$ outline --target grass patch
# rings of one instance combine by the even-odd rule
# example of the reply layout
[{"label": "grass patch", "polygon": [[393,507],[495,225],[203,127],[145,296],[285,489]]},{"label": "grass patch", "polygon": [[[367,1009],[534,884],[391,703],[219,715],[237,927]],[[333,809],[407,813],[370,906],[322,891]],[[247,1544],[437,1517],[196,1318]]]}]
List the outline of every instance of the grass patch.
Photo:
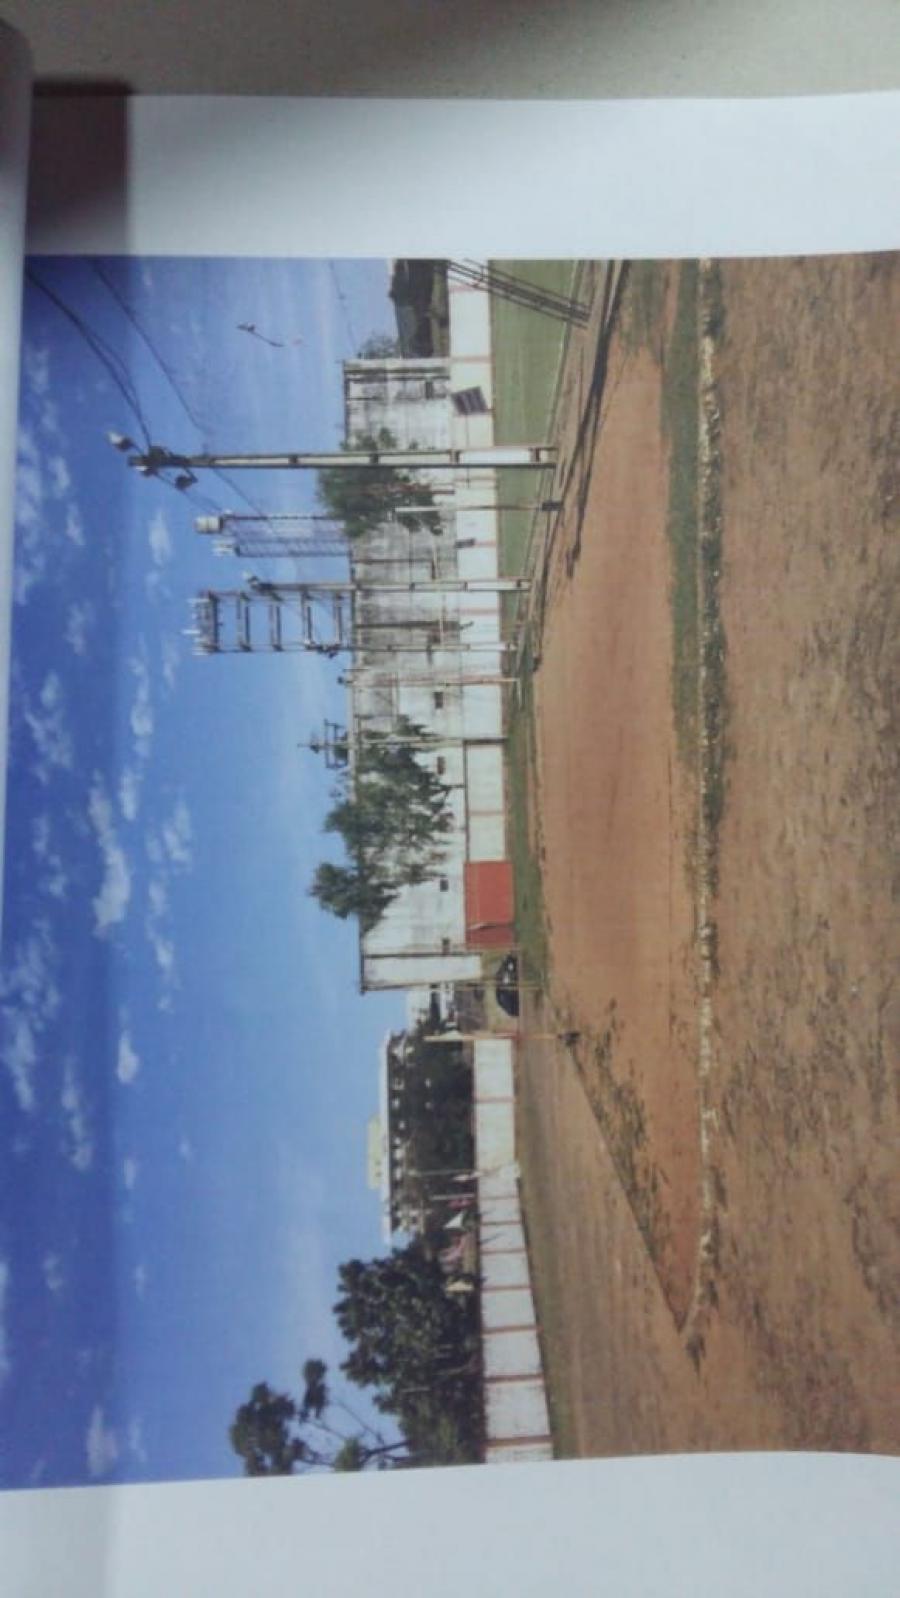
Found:
[{"label": "grass patch", "polygon": [[[492,296],[491,306],[494,373],[494,426],[496,443],[540,443],[546,440],[567,324],[556,318]],[[534,517],[531,511],[502,511],[499,520],[501,575],[519,575],[525,570]],[[502,261],[502,269],[535,286],[568,296],[573,293],[577,264],[572,261]],[[503,471],[501,479],[502,500],[512,503],[529,503],[540,497],[541,486],[550,478],[532,469]]]},{"label": "grass patch", "polygon": [[554,1282],[558,1254],[557,1237],[548,1219],[542,1191],[543,1179],[538,1151],[544,1146],[539,1126],[534,1125],[539,1109],[530,1092],[520,1092],[518,1098],[517,1144],[522,1157],[523,1181],[523,1227],[536,1295],[537,1328],[554,1454],[555,1458],[573,1458],[579,1455],[576,1415],[566,1352],[570,1310],[567,1295]]},{"label": "grass patch", "polygon": [[673,638],[672,698],[679,755],[688,768],[694,771],[699,753],[697,687],[699,663],[699,615],[697,573],[699,521],[699,424],[698,265],[691,261],[680,266],[674,322],[665,354],[661,408],[661,423],[670,447],[669,495],[666,526],[671,558],[670,596]]},{"label": "grass patch", "polygon": [[547,975],[548,949],[540,864],[532,831],[530,798],[535,776],[533,685],[530,666],[523,665],[519,701],[510,708],[507,743],[507,766],[510,852],[513,866],[516,932],[521,951],[524,978],[544,984]]},{"label": "grass patch", "polygon": [[619,331],[622,344],[629,355],[636,355],[647,349],[657,360],[661,358],[663,349],[661,332],[669,268],[665,263],[651,261],[631,262],[627,289],[619,323]]},{"label": "grass patch", "polygon": [[660,1175],[649,1154],[644,1105],[636,1086],[616,1074],[613,1061],[615,1045],[620,1035],[621,1029],[614,1000],[610,1003],[607,1024],[602,1033],[586,1039],[586,1057],[577,1061],[593,1111],[601,1128],[618,1176],[652,1261],[658,1269],[668,1241],[668,1228],[662,1203]]},{"label": "grass patch", "polygon": [[[726,640],[721,616],[720,589],[723,549],[723,526],[721,440],[721,402],[714,383],[706,410],[709,456],[705,478],[701,488],[702,533],[700,548],[701,623],[703,659],[706,676],[702,711],[705,742],[704,759],[703,812],[710,853],[710,888],[714,894],[718,887],[718,833],[725,806],[726,786],[728,699],[726,669]],[[705,274],[702,295],[702,317],[704,337],[716,343],[725,335],[725,307],[721,268],[714,263]]]}]

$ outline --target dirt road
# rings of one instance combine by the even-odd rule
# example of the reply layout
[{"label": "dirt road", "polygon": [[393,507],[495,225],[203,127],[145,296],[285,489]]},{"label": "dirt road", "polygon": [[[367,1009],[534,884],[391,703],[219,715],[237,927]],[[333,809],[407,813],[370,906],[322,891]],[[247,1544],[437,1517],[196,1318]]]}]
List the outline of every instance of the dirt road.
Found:
[{"label": "dirt road", "polygon": [[[549,543],[540,661],[534,680],[534,846],[540,860],[549,950],[547,1002],[531,1023],[578,1034],[560,1048],[533,1042],[523,1052],[520,1087],[525,1194],[553,1396],[563,1450],[591,1454],[706,1447],[775,1446],[900,1450],[900,1023],[898,902],[900,880],[900,256],[795,262],[724,263],[713,359],[722,550],[716,597],[725,638],[726,789],[716,840],[717,977],[712,995],[711,1069],[705,1100],[698,1082],[699,959],[696,867],[697,751],[683,725],[691,630],[682,609],[686,527],[701,514],[689,454],[697,445],[697,364],[691,360],[688,268],[657,266],[630,280],[606,352],[589,430],[582,425],[596,375],[597,327],[571,345],[558,419],[562,455],[576,489]],[[701,1237],[708,1243],[703,1315],[695,1314]]]}]

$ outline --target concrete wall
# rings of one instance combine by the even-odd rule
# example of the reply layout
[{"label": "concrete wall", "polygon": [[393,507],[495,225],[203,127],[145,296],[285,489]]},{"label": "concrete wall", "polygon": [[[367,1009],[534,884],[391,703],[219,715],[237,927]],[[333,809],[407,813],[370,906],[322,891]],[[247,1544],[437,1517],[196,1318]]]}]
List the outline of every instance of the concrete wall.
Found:
[{"label": "concrete wall", "polygon": [[[414,982],[438,983],[481,975],[480,956],[467,955],[464,862],[504,859],[507,849],[502,742],[504,727],[500,648],[500,598],[495,592],[380,594],[367,593],[356,605],[357,648],[350,705],[358,734],[391,728],[400,714],[434,734],[437,741],[421,759],[442,765],[442,775],[453,791],[454,828],[441,842],[443,890],[438,879],[402,891],[362,944],[362,980],[365,987],[405,986],[414,954]],[[489,296],[465,286],[449,286],[450,359],[357,361],[345,363],[345,404],[348,435],[388,428],[401,444],[487,448],[493,443],[493,414],[459,416],[451,406],[449,392],[478,386],[492,405],[491,329]],[[424,472],[444,516],[444,533],[387,524],[362,540],[353,551],[353,577],[363,584],[436,578],[491,579],[498,574],[497,473],[487,466],[460,473]],[[440,629],[429,643],[422,628],[409,629],[413,619]]]},{"label": "concrete wall", "polygon": [[448,392],[450,371],[444,358],[392,359],[361,360],[345,363],[345,425],[347,440],[352,441],[360,436],[377,436],[382,428],[388,429],[401,447],[446,447],[450,441]]},{"label": "concrete wall", "polygon": [[486,1461],[492,1463],[546,1459],[554,1457],[515,1160],[514,1039],[495,1037],[476,1040],[474,1051],[474,1104],[476,1167],[478,1172],[481,1302],[487,1444]]}]

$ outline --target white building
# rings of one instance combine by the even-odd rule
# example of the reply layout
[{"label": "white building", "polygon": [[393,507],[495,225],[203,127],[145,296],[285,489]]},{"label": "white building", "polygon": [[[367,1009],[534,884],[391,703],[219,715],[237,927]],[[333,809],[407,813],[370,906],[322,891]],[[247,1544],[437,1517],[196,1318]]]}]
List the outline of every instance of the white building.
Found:
[{"label": "white building", "polygon": [[[350,677],[350,738],[358,743],[368,732],[393,730],[401,717],[424,729],[432,739],[419,758],[432,764],[449,788],[453,824],[442,845],[443,864],[433,880],[403,889],[378,923],[361,940],[362,988],[428,986],[481,978],[483,949],[505,947],[512,941],[511,871],[507,859],[503,757],[504,717],[500,594],[488,585],[498,577],[497,477],[492,468],[422,472],[439,514],[439,532],[414,521],[414,513],[401,507],[395,519],[355,542],[351,556],[354,601],[355,661]],[[344,364],[347,443],[388,433],[400,447],[479,449],[493,445],[489,296],[470,287],[450,285],[450,357],[358,360]],[[480,390],[486,410],[460,415],[452,396]],[[413,588],[398,593],[397,585],[459,583],[469,579],[489,586],[466,591]]]}]

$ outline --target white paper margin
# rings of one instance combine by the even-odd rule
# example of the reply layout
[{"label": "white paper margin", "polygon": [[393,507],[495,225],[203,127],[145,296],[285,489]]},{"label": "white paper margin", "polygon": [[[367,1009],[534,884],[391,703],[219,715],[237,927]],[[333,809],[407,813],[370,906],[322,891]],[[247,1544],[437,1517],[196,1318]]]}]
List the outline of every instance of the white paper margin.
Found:
[{"label": "white paper margin", "polygon": [[[38,118],[30,247],[34,252],[228,255],[636,257],[789,254],[897,248],[900,243],[900,94],[802,100],[572,103],[147,99],[124,106],[120,169],[113,152],[97,150],[96,185],[84,180],[93,111],[86,101],[48,102]],[[426,1598],[608,1593],[618,1598],[882,1598],[895,1588],[900,1550],[900,1460],[855,1456],[742,1454],[410,1472],[388,1476],[105,1488],[0,1495],[0,1551],[10,1598],[142,1598],[213,1591],[220,1598],[271,1591]],[[110,106],[100,104],[101,125],[109,127]]]}]

